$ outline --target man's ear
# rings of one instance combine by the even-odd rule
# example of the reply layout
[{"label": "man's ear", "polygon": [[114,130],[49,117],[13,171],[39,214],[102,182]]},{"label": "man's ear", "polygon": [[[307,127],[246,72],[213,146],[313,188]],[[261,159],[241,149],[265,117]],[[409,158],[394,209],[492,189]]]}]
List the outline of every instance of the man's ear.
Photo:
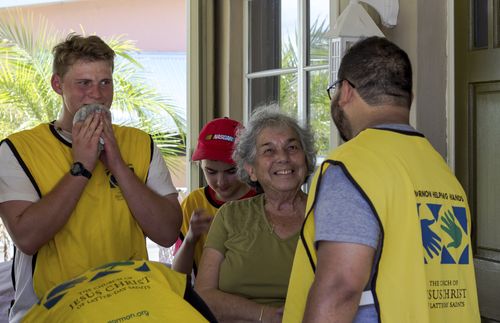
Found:
[{"label": "man's ear", "polygon": [[53,74],[51,78],[51,85],[54,91],[60,95],[62,95],[62,82],[61,77],[57,74]]},{"label": "man's ear", "polygon": [[250,180],[255,182],[257,181],[257,177],[256,176],[254,167],[252,165],[245,163],[243,167],[244,167],[245,171],[249,174]]},{"label": "man's ear", "polygon": [[339,103],[342,107],[343,106],[351,101],[353,97],[354,93],[354,88],[345,80],[344,80],[341,88],[340,89],[340,94]]}]

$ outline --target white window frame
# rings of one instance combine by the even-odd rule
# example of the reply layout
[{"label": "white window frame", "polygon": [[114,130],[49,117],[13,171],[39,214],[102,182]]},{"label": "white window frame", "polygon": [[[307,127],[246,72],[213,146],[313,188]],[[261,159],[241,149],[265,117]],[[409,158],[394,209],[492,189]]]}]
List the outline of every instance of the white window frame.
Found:
[{"label": "white window frame", "polygon": [[[297,73],[297,87],[298,109],[297,114],[300,124],[303,126],[307,125],[308,106],[307,105],[307,91],[308,91],[306,79],[308,72],[323,70],[328,71],[329,64],[308,66],[306,65],[307,41],[308,31],[306,27],[306,20],[307,4],[306,0],[297,0],[298,6],[298,27],[300,31],[298,34],[298,51],[300,54],[298,58],[297,67],[291,68],[276,69],[249,73],[248,68],[249,36],[248,38],[249,28],[249,23],[248,0],[245,0],[244,15],[244,30],[243,34],[244,40],[244,49],[243,53],[244,57],[244,81],[243,87],[244,105],[243,114],[245,123],[248,121],[250,108],[249,105],[249,81],[256,78],[283,75],[293,73]],[[332,2],[337,0],[330,0],[330,7],[329,9],[330,21],[332,21],[331,14]],[[330,137],[330,146],[335,142],[334,138]]]}]

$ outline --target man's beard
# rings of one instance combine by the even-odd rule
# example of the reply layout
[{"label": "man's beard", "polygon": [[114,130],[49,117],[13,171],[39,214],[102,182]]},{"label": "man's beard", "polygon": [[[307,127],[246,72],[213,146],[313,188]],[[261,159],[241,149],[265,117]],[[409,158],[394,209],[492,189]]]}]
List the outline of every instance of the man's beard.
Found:
[{"label": "man's beard", "polygon": [[346,142],[350,139],[350,135],[352,132],[351,126],[345,115],[343,108],[339,104],[339,99],[340,95],[336,94],[331,103],[331,115],[334,122],[336,126],[343,141]]}]

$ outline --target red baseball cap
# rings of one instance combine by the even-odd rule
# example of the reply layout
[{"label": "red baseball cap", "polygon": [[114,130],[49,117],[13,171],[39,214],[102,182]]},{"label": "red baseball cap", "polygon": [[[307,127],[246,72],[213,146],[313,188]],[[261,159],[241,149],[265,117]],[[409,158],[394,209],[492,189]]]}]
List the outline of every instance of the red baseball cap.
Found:
[{"label": "red baseball cap", "polygon": [[192,156],[193,161],[201,160],[205,159],[219,161],[229,164],[235,164],[232,158],[232,154],[234,150],[234,145],[237,131],[242,125],[237,121],[225,117],[212,120],[203,127],[199,135],[197,146]]}]

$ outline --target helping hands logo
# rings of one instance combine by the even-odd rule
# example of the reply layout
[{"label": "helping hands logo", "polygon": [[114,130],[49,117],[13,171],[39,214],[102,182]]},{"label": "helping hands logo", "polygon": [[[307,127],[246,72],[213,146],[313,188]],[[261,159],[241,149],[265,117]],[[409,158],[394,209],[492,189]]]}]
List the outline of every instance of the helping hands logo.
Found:
[{"label": "helping hands logo", "polygon": [[424,249],[424,264],[432,263],[449,264],[469,264],[469,246],[467,237],[468,233],[466,210],[464,207],[459,207],[443,208],[443,205],[430,203],[423,204],[417,203],[417,210],[420,221],[423,245]]}]

